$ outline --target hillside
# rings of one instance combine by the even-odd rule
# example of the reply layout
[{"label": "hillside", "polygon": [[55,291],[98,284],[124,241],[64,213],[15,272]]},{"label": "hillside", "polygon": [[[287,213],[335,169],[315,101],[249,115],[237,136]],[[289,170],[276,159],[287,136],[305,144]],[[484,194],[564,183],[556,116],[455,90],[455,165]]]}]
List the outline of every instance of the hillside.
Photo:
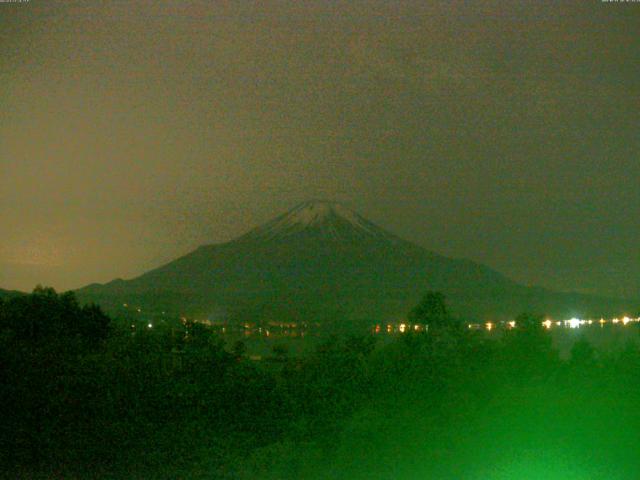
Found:
[{"label": "hillside", "polygon": [[13,290],[9,290],[1,289],[0,287],[0,299],[5,299],[17,296],[24,295],[24,293],[22,292],[17,291]]}]

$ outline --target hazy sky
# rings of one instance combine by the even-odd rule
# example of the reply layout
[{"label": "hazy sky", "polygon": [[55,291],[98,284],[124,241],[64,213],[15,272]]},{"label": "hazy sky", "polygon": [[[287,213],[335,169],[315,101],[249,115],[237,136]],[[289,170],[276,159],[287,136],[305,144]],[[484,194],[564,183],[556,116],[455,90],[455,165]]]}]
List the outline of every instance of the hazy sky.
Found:
[{"label": "hazy sky", "polygon": [[385,228],[440,253],[481,261],[526,284],[640,297],[640,3],[562,2],[286,1],[73,1],[31,0],[25,3],[0,3],[0,287],[30,289],[39,281],[63,290],[118,277],[132,277],[203,244],[227,240],[312,196],[340,200]]}]

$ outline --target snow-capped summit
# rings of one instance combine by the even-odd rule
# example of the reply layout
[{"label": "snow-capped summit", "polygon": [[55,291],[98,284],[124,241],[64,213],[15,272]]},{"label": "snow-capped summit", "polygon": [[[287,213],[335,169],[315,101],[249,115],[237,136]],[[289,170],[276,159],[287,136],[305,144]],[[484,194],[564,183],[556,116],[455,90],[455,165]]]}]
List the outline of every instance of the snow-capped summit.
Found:
[{"label": "snow-capped summit", "polygon": [[286,214],[284,220],[290,223],[294,223],[307,226],[319,223],[326,220],[332,216],[339,216],[357,225],[360,220],[359,216],[354,212],[340,203],[323,200],[311,200],[302,203],[295,207]]},{"label": "snow-capped summit", "polygon": [[309,200],[298,205],[284,214],[261,226],[256,228],[245,235],[242,239],[275,239],[289,237],[293,235],[306,234],[337,240],[372,237],[390,239],[394,236],[372,223],[341,203],[324,200]]}]

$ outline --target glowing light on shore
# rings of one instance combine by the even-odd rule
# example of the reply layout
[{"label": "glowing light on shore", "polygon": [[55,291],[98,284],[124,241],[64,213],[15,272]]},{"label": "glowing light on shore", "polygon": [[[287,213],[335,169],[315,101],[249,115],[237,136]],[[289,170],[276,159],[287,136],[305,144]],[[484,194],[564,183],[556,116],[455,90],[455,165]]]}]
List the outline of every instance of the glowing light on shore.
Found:
[{"label": "glowing light on shore", "polygon": [[570,328],[575,329],[575,328],[579,328],[582,323],[581,319],[573,318],[567,321],[567,322]]},{"label": "glowing light on shore", "polygon": [[626,325],[630,322],[631,322],[631,319],[630,318],[625,316],[626,317],[623,317],[622,321],[623,325],[627,326]]},{"label": "glowing light on shore", "polygon": [[508,324],[509,328],[513,329],[514,328],[516,327],[516,322],[514,321],[509,321]]},{"label": "glowing light on shore", "polygon": [[543,322],[542,323],[542,324],[546,329],[550,329],[552,325],[552,321],[548,319]]},{"label": "glowing light on shore", "polygon": [[485,325],[486,329],[489,331],[491,331],[493,328],[493,323],[491,322],[487,322]]}]

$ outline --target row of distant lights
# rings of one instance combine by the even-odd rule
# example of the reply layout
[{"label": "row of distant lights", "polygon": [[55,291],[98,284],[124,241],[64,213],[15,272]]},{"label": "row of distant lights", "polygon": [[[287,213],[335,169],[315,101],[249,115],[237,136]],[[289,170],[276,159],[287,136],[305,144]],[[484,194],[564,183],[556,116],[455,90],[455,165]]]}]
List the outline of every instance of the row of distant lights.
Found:
[{"label": "row of distant lights", "polygon": [[[589,319],[588,320],[575,318],[561,321],[554,321],[547,319],[541,323],[544,328],[550,329],[554,326],[562,327],[562,326],[574,329],[586,325],[593,325],[596,321]],[[600,319],[597,323],[602,326],[607,323],[627,325],[630,323],[636,323],[640,322],[640,317],[636,318],[631,318],[627,316],[620,318],[614,318],[610,320]],[[399,333],[404,333],[410,330],[419,331],[427,329],[421,325],[408,325],[403,323],[398,326]],[[492,322],[487,322],[483,325],[487,331],[493,330],[496,325]],[[508,321],[507,325],[510,330],[516,327],[516,321]],[[468,324],[469,329],[479,328],[479,324]],[[393,326],[387,324],[387,332],[393,332]],[[151,322],[146,326],[150,329],[154,326]],[[375,330],[377,334],[380,330],[380,327],[378,324]],[[142,312],[141,308],[136,308],[138,313]],[[123,307],[128,308],[128,304],[124,303]],[[132,324],[132,328],[136,327]],[[166,313],[162,312],[163,316]],[[266,335],[269,335],[268,330]],[[187,319],[182,318],[183,321]]]},{"label": "row of distant lights", "polygon": [[[541,323],[547,329],[551,329],[554,325],[560,327],[564,326],[574,329],[586,325],[590,325],[597,323],[592,319],[587,320],[572,318],[572,319],[561,321],[554,321],[547,319]],[[613,324],[621,324],[625,326],[633,322],[637,323],[640,322],[640,317],[633,319],[626,316],[621,319],[615,318],[610,321]],[[410,330],[421,331],[425,329],[422,325],[414,325],[410,326],[406,324],[400,324],[398,329],[400,333],[404,333]],[[487,331],[492,331],[495,327],[495,323],[488,322],[484,325]],[[516,321],[508,321],[507,325],[510,330],[516,327]],[[602,326],[609,320],[601,319],[596,322]],[[387,332],[393,332],[393,326],[387,324]],[[469,324],[468,329],[477,328],[478,324]],[[154,326],[151,322],[146,326],[150,329]],[[380,333],[380,327],[376,325],[376,333]],[[265,335],[269,336],[270,332],[267,330]],[[221,332],[225,332],[224,326]],[[133,324],[130,327],[135,328]]]},{"label": "row of distant lights", "polygon": [[[597,324],[603,326],[608,323],[615,324],[621,324],[625,326],[631,323],[636,323],[640,322],[640,318],[631,318],[626,316],[622,318],[615,318],[608,320],[602,318],[599,320],[571,318],[567,320],[555,321],[548,319],[540,323],[544,328],[549,329],[553,327],[566,327],[574,329],[583,326]],[[405,333],[411,331],[424,331],[428,328],[425,325],[415,324],[414,325],[402,323],[397,326],[397,331],[401,333]],[[488,331],[494,330],[499,325],[493,322],[487,322],[483,324],[473,323],[468,324],[468,328],[476,330],[484,328]],[[510,321],[504,324],[508,330],[516,328],[516,321]],[[396,329],[396,325],[388,324],[386,327],[386,332],[391,333]],[[376,325],[374,329],[375,333],[379,333],[383,330],[380,325]]]},{"label": "row of distant lights", "polygon": [[600,320],[596,321],[590,319],[586,320],[582,319],[574,318],[567,320],[554,322],[548,319],[541,323],[546,329],[550,329],[553,326],[562,326],[574,329],[586,325],[591,325],[595,323],[602,325],[609,323],[616,324],[621,324],[625,326],[631,323],[635,323],[640,322],[640,318],[631,318],[626,316],[622,318],[614,318],[610,320],[606,320],[602,317]]},{"label": "row of distant lights", "polygon": [[[573,318],[566,320],[558,321],[554,321],[547,319],[541,323],[544,328],[549,329],[555,326],[558,327],[566,327],[574,329],[587,325],[599,324],[601,327],[608,323],[615,324],[622,324],[624,327],[630,323],[636,323],[640,322],[640,318],[631,318],[626,316],[622,318],[615,318],[608,320],[602,318],[599,320]],[[491,321],[484,324],[484,328],[488,331],[493,330],[497,325]],[[516,321],[510,321],[506,324],[509,329],[512,329],[516,327]],[[480,328],[480,324],[469,324],[468,329],[476,329]]]},{"label": "row of distant lights", "polygon": [[[417,324],[412,325],[403,323],[398,325],[397,324],[397,328],[400,333],[404,333],[410,331],[426,331],[427,327],[423,325]],[[395,325],[389,323],[386,327],[386,333],[391,333],[395,330]],[[382,329],[382,325],[376,325],[374,329],[374,333],[381,333]]]}]

